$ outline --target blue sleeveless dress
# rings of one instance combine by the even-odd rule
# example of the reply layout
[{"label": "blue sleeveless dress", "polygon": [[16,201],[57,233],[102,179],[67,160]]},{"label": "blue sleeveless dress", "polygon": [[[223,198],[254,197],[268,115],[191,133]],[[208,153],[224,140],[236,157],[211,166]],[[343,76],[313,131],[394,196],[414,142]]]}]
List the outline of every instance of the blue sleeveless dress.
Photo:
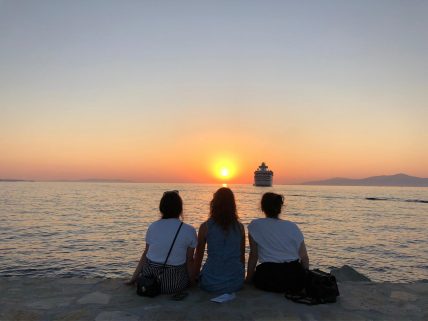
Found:
[{"label": "blue sleeveless dress", "polygon": [[241,255],[241,232],[238,224],[232,227],[226,232],[210,218],[207,222],[208,233],[207,234],[207,258],[201,272],[200,281],[200,287],[204,290],[221,294],[234,292],[242,288],[244,280],[245,270],[244,266],[240,259]]}]

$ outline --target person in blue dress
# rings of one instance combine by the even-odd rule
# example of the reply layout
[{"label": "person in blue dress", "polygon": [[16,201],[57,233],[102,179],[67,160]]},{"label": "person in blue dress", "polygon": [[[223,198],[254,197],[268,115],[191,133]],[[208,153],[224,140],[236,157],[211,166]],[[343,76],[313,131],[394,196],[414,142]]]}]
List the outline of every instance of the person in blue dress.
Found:
[{"label": "person in blue dress", "polygon": [[[199,284],[202,289],[211,292],[219,294],[232,293],[241,289],[244,283],[245,271],[245,230],[243,225],[239,222],[237,213],[235,200],[233,192],[228,188],[223,187],[216,191],[210,204],[210,215],[208,220],[201,224],[198,234],[198,243],[195,254],[195,271],[199,276]],[[206,245],[207,247],[207,260],[200,271],[202,263]]]}]

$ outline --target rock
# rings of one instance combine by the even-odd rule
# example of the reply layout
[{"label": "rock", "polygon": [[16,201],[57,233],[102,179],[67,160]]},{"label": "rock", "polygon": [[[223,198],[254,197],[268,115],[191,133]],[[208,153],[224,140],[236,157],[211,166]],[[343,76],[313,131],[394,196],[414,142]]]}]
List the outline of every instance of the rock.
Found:
[{"label": "rock", "polygon": [[30,308],[44,309],[47,310],[60,307],[65,307],[69,306],[74,299],[75,298],[69,297],[54,297],[52,298],[47,298],[38,300],[34,300],[25,305]]},{"label": "rock", "polygon": [[104,304],[104,305],[109,303],[111,296],[107,294],[100,292],[93,292],[84,296],[77,301],[80,304]]},{"label": "rock", "polygon": [[398,291],[392,291],[390,296],[391,298],[392,299],[398,301],[415,301],[417,300],[417,296],[408,292]]},{"label": "rock", "polygon": [[[278,318],[278,320],[283,319],[287,320],[288,321],[301,321],[301,318],[295,313],[291,313],[287,311],[286,313],[283,313],[283,318]],[[266,320],[266,318],[263,319]]]},{"label": "rock", "polygon": [[331,274],[335,276],[337,281],[343,282],[344,281],[371,282],[369,278],[353,269],[353,268],[347,265],[344,265],[340,268],[335,268],[331,269]]},{"label": "rock", "polygon": [[19,310],[13,310],[11,311],[6,311],[0,312],[0,320],[9,321],[37,321],[42,320],[42,316],[38,313],[33,311]]},{"label": "rock", "polygon": [[154,305],[148,305],[144,307],[144,310],[150,310],[162,308],[162,305],[156,304]]},{"label": "rock", "polygon": [[424,297],[428,297],[428,283],[424,282],[417,282],[419,283],[414,283],[404,284],[403,287],[407,290],[420,296]]},{"label": "rock", "polygon": [[86,320],[89,318],[88,314],[86,310],[75,310],[77,311],[66,312],[55,316],[52,320],[55,321],[79,321]]},{"label": "rock", "polygon": [[93,285],[98,283],[102,281],[102,279],[98,279],[94,278],[93,279],[75,278],[57,278],[59,279],[55,279],[55,281],[57,284],[66,285]]},{"label": "rock", "polygon": [[118,321],[116,320],[125,321],[139,321],[140,317],[126,312],[120,311],[105,311],[101,313],[95,318],[95,321]]},{"label": "rock", "polygon": [[[250,285],[245,285],[243,289],[236,293],[236,299],[223,304],[217,304],[209,301],[214,295],[196,287],[188,289],[189,295],[183,301],[172,301],[170,295],[161,295],[155,298],[147,298],[136,295],[134,288],[122,286],[115,290],[116,281],[119,286],[123,280],[112,281],[98,280],[96,284],[90,285],[85,281],[78,285],[71,283],[66,286],[60,284],[63,279],[32,279],[22,278],[21,281],[5,277],[0,279],[0,321],[121,321],[168,320],[187,321],[254,320],[327,321],[342,320],[428,320],[428,283],[410,283],[340,282],[340,296],[336,303],[313,306],[298,304],[284,298],[284,294],[261,291]],[[7,289],[19,289],[18,293]],[[71,287],[73,294],[68,293]]]}]

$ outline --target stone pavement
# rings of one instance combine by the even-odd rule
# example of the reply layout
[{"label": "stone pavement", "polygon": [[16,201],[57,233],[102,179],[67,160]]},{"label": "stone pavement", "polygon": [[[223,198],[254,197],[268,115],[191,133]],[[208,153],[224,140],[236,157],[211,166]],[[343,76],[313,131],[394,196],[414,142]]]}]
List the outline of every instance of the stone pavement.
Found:
[{"label": "stone pavement", "polygon": [[12,321],[61,320],[65,321],[80,320],[112,321],[167,320],[329,320],[428,320],[428,283],[424,282],[405,284],[358,282],[345,281],[338,283],[341,295],[337,303],[314,306],[300,305],[287,300],[280,294],[262,292],[247,285],[242,291],[238,292],[235,300],[219,304],[208,300],[215,296],[195,288],[189,290],[189,296],[181,301],[173,301],[170,296],[165,295],[154,298],[143,298],[135,295],[135,288],[124,285],[124,280],[116,279],[88,279],[70,278],[42,279],[21,277],[13,278],[2,277],[0,281],[0,321]]}]

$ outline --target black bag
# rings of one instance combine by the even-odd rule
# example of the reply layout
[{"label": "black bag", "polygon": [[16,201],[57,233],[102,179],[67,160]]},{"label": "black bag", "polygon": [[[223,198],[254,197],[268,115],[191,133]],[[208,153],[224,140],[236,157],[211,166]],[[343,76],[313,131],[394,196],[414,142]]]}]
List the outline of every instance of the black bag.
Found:
[{"label": "black bag", "polygon": [[[142,274],[140,274],[137,280],[137,294],[141,296],[154,297],[161,294],[161,286],[160,275],[157,276],[153,275],[146,276]],[[171,245],[163,266],[161,274],[162,274],[175,242],[181,228],[184,222],[181,222],[179,227],[176,233],[173,241]]]},{"label": "black bag", "polygon": [[297,259],[296,261],[280,263],[266,262],[259,264],[256,269],[253,279],[254,285],[259,289],[266,291],[283,293],[286,292],[293,293],[300,292],[304,288],[305,272],[306,271]]},{"label": "black bag", "polygon": [[154,297],[160,294],[161,292],[161,287],[159,277],[153,276],[144,276],[142,275],[138,278],[137,283],[137,294],[141,296]]},{"label": "black bag", "polygon": [[285,294],[285,297],[295,302],[300,303],[311,305],[330,303],[336,302],[336,298],[340,295],[335,277],[329,273],[324,272],[318,269],[308,270],[307,269],[305,277],[305,295],[299,295]]}]

